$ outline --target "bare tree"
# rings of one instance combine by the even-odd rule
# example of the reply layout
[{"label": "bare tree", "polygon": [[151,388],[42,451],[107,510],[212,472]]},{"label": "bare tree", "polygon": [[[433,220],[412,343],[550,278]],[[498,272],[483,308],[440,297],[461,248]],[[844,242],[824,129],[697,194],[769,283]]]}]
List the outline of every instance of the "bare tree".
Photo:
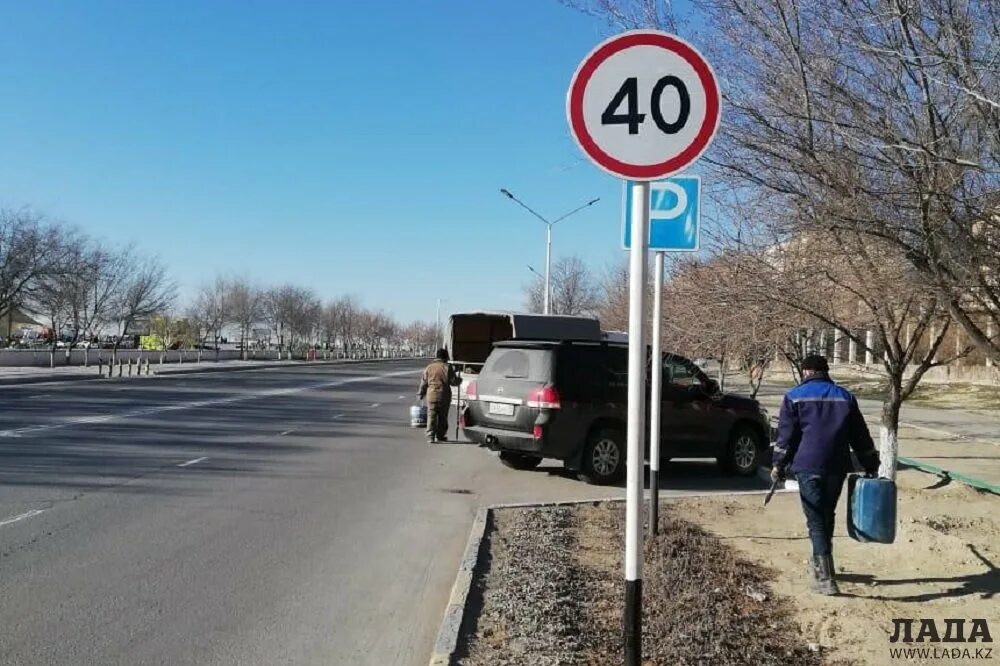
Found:
[{"label": "bare tree", "polygon": [[357,334],[363,350],[362,354],[364,358],[370,358],[374,356],[377,340],[377,334],[378,324],[375,313],[366,309],[362,309],[357,315]]},{"label": "bare tree", "polygon": [[749,292],[745,264],[737,255],[725,253],[708,259],[682,259],[675,261],[664,289],[662,332],[666,349],[689,356],[715,359],[719,362],[718,383],[724,389],[730,366],[737,366],[747,374],[750,380],[751,392],[754,397],[763,380],[765,372],[804,317],[790,308],[782,308],[772,301],[756,298]]},{"label": "bare tree", "polygon": [[605,21],[612,27],[622,30],[630,30],[654,27],[672,32],[677,32],[677,27],[670,0],[561,0],[562,4],[580,11],[585,14]]},{"label": "bare tree", "polygon": [[432,354],[437,343],[437,335],[436,324],[432,322],[414,322],[401,330],[400,334],[403,344],[410,353],[415,356],[426,356]]},{"label": "bare tree", "polygon": [[137,322],[151,319],[153,315],[168,310],[176,297],[176,286],[168,277],[165,267],[156,259],[137,256],[132,248],[125,248],[120,262],[121,276],[119,291],[112,300],[110,310],[112,318],[117,325],[117,334],[114,338],[112,349],[112,363],[117,362],[117,352],[124,339],[131,333]]},{"label": "bare tree", "polygon": [[288,304],[288,318],[287,322],[290,335],[289,347],[293,349],[301,346],[309,347],[313,345],[316,333],[319,325],[322,308],[322,303],[312,290],[305,288],[296,288],[292,293],[292,299]]},{"label": "bare tree", "polygon": [[[599,289],[589,268],[579,257],[571,256],[556,261],[552,268],[551,277],[551,313],[565,315],[596,315],[600,306]],[[544,280],[537,276],[526,288],[527,308],[532,312],[543,312]]]},{"label": "bare tree", "polygon": [[215,353],[215,360],[219,361],[219,349],[223,331],[228,324],[233,321],[233,308],[231,302],[233,286],[224,278],[218,277],[212,282],[202,285],[198,292],[191,310],[191,316],[207,334],[212,336]]},{"label": "bare tree", "polygon": [[344,296],[334,301],[333,306],[337,313],[338,329],[338,336],[346,357],[350,357],[354,352],[361,310],[356,298],[352,296]]},{"label": "bare tree", "polygon": [[940,352],[940,348],[952,321],[939,294],[914,277],[914,272],[895,245],[860,233],[835,230],[822,234],[817,231],[780,244],[771,244],[765,252],[745,253],[740,258],[747,264],[743,276],[747,298],[796,310],[831,330],[834,338],[852,342],[880,363],[889,391],[883,403],[881,429],[882,475],[894,477],[897,457],[900,407],[911,395],[930,368],[949,363],[969,352],[970,348],[959,349],[953,357]]},{"label": "bare tree", "polygon": [[[891,387],[883,411],[882,460],[894,468],[899,407],[929,367],[943,362],[936,353],[951,319],[958,322],[978,348],[1000,361],[1000,78],[1000,6],[992,0],[860,0],[703,0],[702,43],[725,84],[726,119],[706,160],[734,204],[749,191],[756,205],[748,224],[768,230],[770,248],[783,254],[780,261],[757,255],[764,276],[759,294],[840,330],[864,349],[856,325],[870,331]],[[600,1],[582,4],[620,26],[671,28],[670,17],[636,11],[649,4],[638,0]],[[900,330],[911,327],[909,340]]]},{"label": "bare tree", "polygon": [[60,274],[64,269],[67,259],[66,255],[71,245],[65,242],[65,233],[59,225],[48,223],[42,217],[27,210],[13,210],[0,209],[0,316],[12,317],[13,310],[30,301],[34,296],[34,291],[40,287],[42,279]]},{"label": "bare tree", "polygon": [[[770,209],[797,210],[792,231],[827,230],[864,235],[889,244],[981,350],[1000,361],[1000,105],[1000,6],[992,0],[869,0],[847,4],[838,0],[706,0],[703,4],[711,20],[713,61],[725,79],[726,117],[712,159],[719,176],[731,179],[733,188],[755,188],[767,192]],[[757,213],[767,218],[768,207]]]},{"label": "bare tree", "polygon": [[620,262],[607,268],[600,282],[599,291],[599,305],[597,314],[603,330],[624,331],[628,329],[629,298],[629,267],[627,262]]},{"label": "bare tree", "polygon": [[341,323],[340,320],[341,313],[334,300],[323,305],[320,315],[319,327],[321,340],[324,347],[328,350],[332,350],[335,346]]},{"label": "bare tree", "polygon": [[290,358],[298,343],[309,342],[319,322],[321,307],[320,301],[312,290],[293,285],[285,285],[268,290],[264,299],[264,315],[278,339],[279,351],[279,359],[283,349],[287,348]]},{"label": "bare tree", "polygon": [[175,337],[178,330],[177,322],[177,318],[169,312],[153,315],[149,320],[149,329],[151,336],[156,341],[156,346],[159,352],[159,362],[161,366],[165,361],[166,352],[172,348],[176,342]]},{"label": "bare tree", "polygon": [[248,344],[253,328],[264,316],[265,293],[246,277],[238,277],[229,281],[228,288],[225,299],[231,314],[231,321],[239,327],[242,359],[246,360],[248,355]]},{"label": "bare tree", "polygon": [[130,261],[128,251],[107,250],[96,243],[86,250],[85,259],[78,276],[81,289],[74,300],[72,312],[74,328],[81,331],[88,342],[84,350],[84,364],[89,365],[90,342],[96,339],[105,326],[112,324],[112,315],[114,303],[121,291]]},{"label": "bare tree", "polygon": [[[28,303],[32,309],[46,319],[50,333],[49,344],[49,357],[50,367],[54,367],[56,349],[61,343],[66,346],[65,359],[67,361],[80,332],[72,329],[72,315],[74,302],[80,289],[79,276],[84,260],[83,239],[67,231],[61,230],[50,235],[49,242],[58,243],[60,247],[52,249],[53,257],[45,272],[37,276],[28,291],[30,299]],[[66,337],[70,341],[67,346]]]},{"label": "bare tree", "polygon": [[277,339],[278,351],[278,358],[280,361],[286,342],[288,322],[290,317],[288,304],[293,298],[295,287],[290,285],[271,288],[264,292],[262,304],[262,315]]}]

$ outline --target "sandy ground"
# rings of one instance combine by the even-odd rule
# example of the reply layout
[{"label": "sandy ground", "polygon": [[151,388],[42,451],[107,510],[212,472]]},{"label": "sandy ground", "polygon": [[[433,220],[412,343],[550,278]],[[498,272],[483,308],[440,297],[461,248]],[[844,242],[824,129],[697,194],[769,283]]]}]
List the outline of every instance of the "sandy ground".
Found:
[{"label": "sandy ground", "polygon": [[[820,644],[823,654],[831,660],[862,664],[938,663],[934,660],[890,658],[890,638],[894,618],[920,619],[933,617],[941,629],[945,618],[973,619],[986,618],[995,641],[1000,633],[1000,575],[996,566],[1000,559],[1000,497],[976,491],[956,482],[947,483],[917,471],[902,471],[898,477],[899,517],[896,543],[890,545],[862,544],[848,538],[844,526],[845,496],[838,510],[834,550],[842,596],[824,597],[809,593],[806,564],[810,552],[798,493],[778,494],[765,510],[759,496],[712,497],[684,499],[669,503],[683,518],[694,521],[750,558],[776,572],[771,588],[780,596],[789,598],[797,609],[795,617],[806,640]],[[992,663],[1000,662],[995,650]]]},{"label": "sandy ground", "polygon": [[[1000,407],[1000,386],[985,385],[952,382],[943,384],[920,384],[906,403],[910,405],[951,409],[976,410],[994,410]],[[845,378],[842,384],[860,398],[881,400],[885,398],[888,388],[886,383],[878,380]]]}]

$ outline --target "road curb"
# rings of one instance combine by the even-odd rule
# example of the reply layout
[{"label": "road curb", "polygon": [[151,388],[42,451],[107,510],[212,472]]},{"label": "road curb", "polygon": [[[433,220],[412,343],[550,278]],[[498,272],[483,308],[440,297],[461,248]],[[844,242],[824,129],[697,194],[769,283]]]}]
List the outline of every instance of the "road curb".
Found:
[{"label": "road curb", "polygon": [[[588,499],[539,502],[507,503],[494,504],[483,507],[478,510],[470,532],[469,539],[453,585],[451,593],[428,666],[453,666],[463,623],[466,618],[466,606],[472,585],[481,566],[482,544],[488,525],[491,521],[494,510],[553,507],[607,503],[620,503],[625,501],[625,497],[601,497]],[[673,501],[696,497],[719,497],[718,491],[664,497],[661,501]],[[734,491],[727,495],[766,495],[767,490]]]},{"label": "road curb", "polygon": [[478,510],[470,532],[469,539],[450,596],[429,664],[433,666],[450,666],[453,662],[462,624],[465,617],[466,605],[476,569],[479,563],[482,540],[485,534],[487,523],[490,519],[491,507],[485,507]]}]

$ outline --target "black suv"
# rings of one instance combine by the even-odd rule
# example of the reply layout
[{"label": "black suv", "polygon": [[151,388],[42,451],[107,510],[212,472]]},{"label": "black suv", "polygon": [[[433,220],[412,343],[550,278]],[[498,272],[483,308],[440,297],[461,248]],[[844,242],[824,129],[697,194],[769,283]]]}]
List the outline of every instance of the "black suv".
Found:
[{"label": "black suv", "polygon": [[[497,343],[476,380],[470,384],[464,397],[468,402],[461,421],[467,438],[498,452],[503,463],[516,469],[533,469],[544,458],[557,458],[592,484],[617,483],[625,474],[628,345],[624,344],[592,342],[549,342],[511,341]],[[717,384],[686,358],[666,353],[663,358],[661,459],[716,457],[727,470],[740,475],[753,474],[769,442],[770,429],[766,413],[754,399],[720,393]]]}]

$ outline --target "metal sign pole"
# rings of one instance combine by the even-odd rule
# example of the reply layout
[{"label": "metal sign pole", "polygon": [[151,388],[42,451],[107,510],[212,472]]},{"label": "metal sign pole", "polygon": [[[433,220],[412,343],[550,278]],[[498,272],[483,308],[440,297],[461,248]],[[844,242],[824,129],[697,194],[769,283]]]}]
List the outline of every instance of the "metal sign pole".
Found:
[{"label": "metal sign pole", "polygon": [[652,337],[651,348],[651,399],[650,435],[649,512],[649,531],[652,536],[658,535],[658,475],[660,463],[661,416],[662,398],[661,394],[663,373],[661,331],[664,252],[655,251],[654,276]]},{"label": "metal sign pole", "polygon": [[627,442],[625,564],[625,586],[626,602],[624,622],[625,666],[640,666],[642,653],[641,642],[642,610],[642,573],[643,535],[641,527],[641,511],[642,507],[645,425],[644,419],[645,407],[646,346],[645,341],[645,308],[650,189],[648,182],[634,182],[632,186],[632,219],[630,251],[628,384]]}]

